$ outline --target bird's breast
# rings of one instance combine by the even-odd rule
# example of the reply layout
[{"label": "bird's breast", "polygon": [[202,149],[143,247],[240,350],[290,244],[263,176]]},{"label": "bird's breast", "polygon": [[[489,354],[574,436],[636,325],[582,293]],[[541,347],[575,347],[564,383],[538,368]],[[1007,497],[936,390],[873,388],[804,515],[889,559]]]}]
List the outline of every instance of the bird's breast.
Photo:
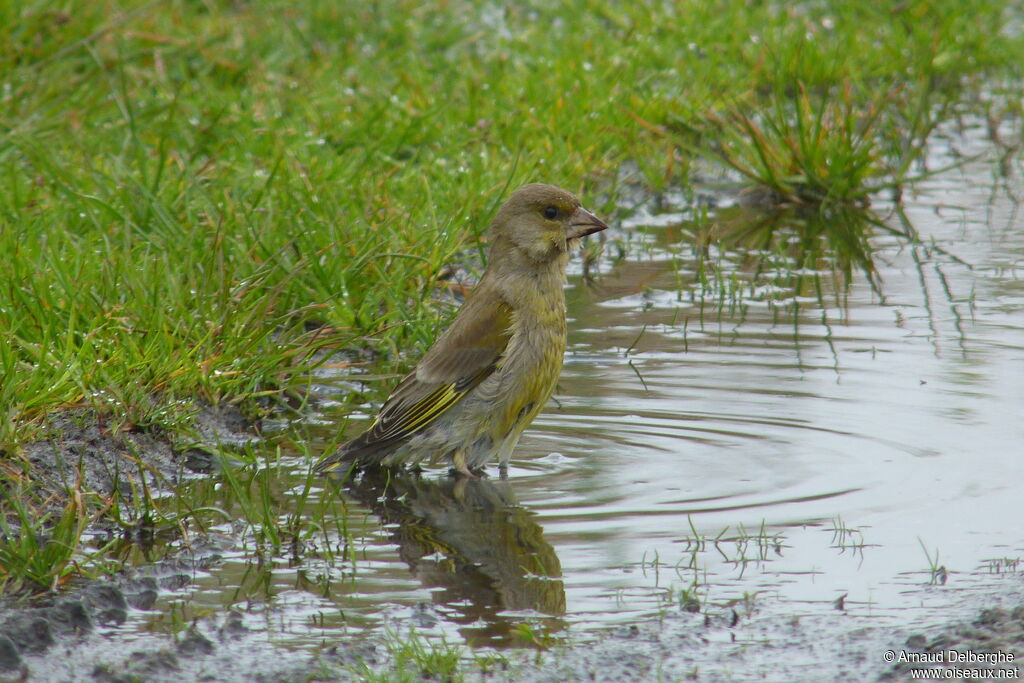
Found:
[{"label": "bird's breast", "polygon": [[543,407],[553,392],[561,372],[566,343],[566,323],[563,307],[534,312],[528,316],[515,316],[514,331],[506,353],[499,367],[501,376],[498,403],[501,407],[498,411],[499,438],[516,435],[526,427]]}]

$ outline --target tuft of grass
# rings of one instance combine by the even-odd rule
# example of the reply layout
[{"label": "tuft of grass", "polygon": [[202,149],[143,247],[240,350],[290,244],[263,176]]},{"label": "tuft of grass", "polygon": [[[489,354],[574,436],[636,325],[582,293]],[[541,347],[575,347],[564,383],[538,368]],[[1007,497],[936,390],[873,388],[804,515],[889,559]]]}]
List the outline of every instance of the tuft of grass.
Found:
[{"label": "tuft of grass", "polygon": [[734,532],[730,534],[731,527],[725,527],[714,537],[706,536],[697,530],[691,518],[690,523],[690,534],[681,539],[684,544],[684,557],[675,565],[677,572],[681,570],[696,572],[701,568],[700,560],[704,555],[714,550],[724,563],[731,565],[739,570],[739,576],[742,576],[750,564],[759,565],[766,563],[781,555],[785,546],[785,537],[780,533],[771,533],[763,520],[757,532],[752,533],[741,523],[737,524]]},{"label": "tuft of grass", "polygon": [[921,538],[919,536],[918,541],[926,557],[928,563],[929,581],[929,585],[945,585],[948,579],[948,571],[944,564],[940,564],[939,553],[939,549],[935,549],[934,555],[931,554]]},{"label": "tuft of grass", "polygon": [[[793,6],[776,21],[751,32],[753,47],[746,53],[752,70],[748,88],[722,89],[703,101],[682,103],[668,118],[667,126],[679,138],[681,147],[733,169],[772,204],[867,206],[873,196],[884,190],[898,191],[926,172],[920,165],[926,145],[939,124],[952,118],[963,99],[984,100],[977,94],[984,88],[976,74],[1009,66],[986,39],[989,35],[997,44],[1009,38],[1010,11],[1000,2],[981,2],[968,12],[958,3],[943,0],[909,3],[893,9],[839,1]],[[970,56],[958,52],[961,44],[969,49]],[[983,116],[984,105],[974,111]]]},{"label": "tuft of grass", "polygon": [[409,682],[433,679],[452,682],[462,681],[465,677],[461,665],[466,653],[462,647],[450,644],[444,638],[436,639],[423,636],[410,627],[406,636],[390,630],[385,633],[385,644],[390,659],[383,669],[376,669],[364,662],[348,669],[361,680],[385,682]]},{"label": "tuft of grass", "polygon": [[103,554],[104,548],[88,553],[83,550],[83,536],[89,521],[81,496],[71,496],[67,504],[59,514],[36,512],[28,503],[25,491],[4,492],[0,509],[0,588],[13,591],[23,588],[31,590],[54,590],[64,583],[69,576],[88,567],[92,558]]},{"label": "tuft of grass", "polygon": [[[902,182],[882,153],[881,116],[894,97],[890,92],[863,104],[853,97],[853,87],[848,82],[836,93],[829,92],[811,99],[804,84],[798,82],[795,96],[777,93],[766,102],[736,104],[723,114],[712,112],[707,115],[705,136],[714,141],[708,147],[698,148],[732,169],[757,186],[763,198],[773,204],[866,206],[871,195]],[[918,155],[924,146],[918,139],[907,154]]]},{"label": "tuft of grass", "polygon": [[932,92],[929,81],[920,76],[916,81],[864,85],[845,80],[811,89],[803,80],[790,84],[773,83],[768,95],[749,93],[722,108],[706,111],[698,122],[681,123],[684,147],[716,161],[738,173],[751,185],[748,194],[761,205],[815,207],[822,211],[867,209],[873,197],[886,190],[899,197],[904,185],[944,169],[923,170],[920,166],[930,139],[938,125],[949,118],[956,95]]},{"label": "tuft of grass", "polygon": [[831,520],[832,526],[824,530],[832,533],[831,543],[831,547],[837,549],[841,552],[845,552],[849,549],[855,554],[863,555],[863,549],[867,547],[862,528],[848,526],[840,515],[838,515]]}]

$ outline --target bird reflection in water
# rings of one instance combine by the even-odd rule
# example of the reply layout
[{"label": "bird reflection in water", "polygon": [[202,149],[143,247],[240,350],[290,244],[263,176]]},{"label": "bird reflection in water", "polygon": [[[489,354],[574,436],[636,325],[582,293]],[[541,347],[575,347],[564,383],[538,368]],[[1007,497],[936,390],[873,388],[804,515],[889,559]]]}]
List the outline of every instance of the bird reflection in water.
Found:
[{"label": "bird reflection in water", "polygon": [[[469,644],[497,646],[514,643],[517,626],[524,620],[523,615],[513,616],[510,612],[532,611],[553,617],[564,614],[566,604],[560,564],[552,546],[544,540],[542,527],[534,521],[534,513],[518,505],[508,481],[494,482],[483,478],[445,477],[434,480],[415,474],[372,470],[344,483],[346,492],[381,518],[383,524],[391,526],[391,539],[398,547],[400,556],[425,587],[441,589],[432,592],[434,603],[443,606],[449,620],[464,626],[460,631]],[[549,633],[564,627],[560,619],[547,619],[543,625]]]}]

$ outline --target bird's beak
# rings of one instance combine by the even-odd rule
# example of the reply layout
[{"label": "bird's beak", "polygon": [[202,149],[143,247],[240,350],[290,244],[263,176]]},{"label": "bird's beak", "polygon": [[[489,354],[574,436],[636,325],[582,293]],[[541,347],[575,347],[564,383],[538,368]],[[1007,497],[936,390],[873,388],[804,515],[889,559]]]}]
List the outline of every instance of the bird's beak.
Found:
[{"label": "bird's beak", "polygon": [[606,224],[584,208],[578,207],[570,217],[570,234],[567,236],[571,239],[575,239],[601,231],[609,228]]}]

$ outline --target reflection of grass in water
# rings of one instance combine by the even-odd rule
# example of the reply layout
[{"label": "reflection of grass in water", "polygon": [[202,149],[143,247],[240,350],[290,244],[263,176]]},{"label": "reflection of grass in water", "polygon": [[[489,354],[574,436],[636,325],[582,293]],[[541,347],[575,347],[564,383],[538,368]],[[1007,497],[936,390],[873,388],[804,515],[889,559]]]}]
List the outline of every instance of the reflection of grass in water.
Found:
[{"label": "reflection of grass in water", "polygon": [[[648,247],[666,249],[673,256],[680,301],[686,298],[697,307],[701,323],[742,313],[746,304],[762,301],[774,312],[789,309],[800,311],[809,298],[822,309],[844,308],[849,286],[861,277],[883,301],[884,287],[876,266],[876,248],[871,241],[878,236],[892,236],[909,247],[919,272],[936,259],[967,268],[971,267],[942,246],[924,242],[899,206],[893,214],[895,228],[870,209],[853,206],[785,207],[770,210],[743,205],[723,209],[714,214],[699,213],[695,219],[678,225],[666,245],[663,240]],[[940,268],[939,276],[946,299],[952,304],[954,295]],[[687,267],[697,273],[692,281],[681,274]]]},{"label": "reflection of grass in water", "polygon": [[[161,539],[164,544],[179,541],[188,544],[192,533],[205,534],[226,520],[232,520],[231,537],[250,555],[249,564],[234,596],[234,600],[263,599],[272,594],[270,580],[273,570],[282,564],[299,568],[312,559],[324,571],[339,567],[348,568],[350,576],[355,574],[356,552],[344,504],[333,487],[328,486],[308,468],[303,476],[297,478],[288,459],[283,459],[281,447],[246,445],[240,448],[210,447],[216,467],[215,476],[208,479],[190,480],[176,487],[174,494],[159,502],[158,509],[164,510],[161,527],[172,533]],[[306,589],[319,593],[328,593],[329,577],[300,572],[300,581]],[[302,452],[310,446],[299,442],[290,444]],[[305,461],[314,462],[311,454]]]},{"label": "reflection of grass in water", "polygon": [[[650,558],[645,553],[640,562],[640,567],[645,576],[653,576],[656,588],[661,588],[662,572],[672,572],[675,577],[683,581],[682,585],[673,583],[663,588],[659,598],[663,606],[676,605],[688,612],[700,612],[709,604],[712,585],[709,581],[706,558],[716,556],[739,571],[737,578],[742,578],[749,565],[762,565],[781,555],[786,546],[783,534],[769,532],[764,520],[756,532],[751,532],[741,523],[734,527],[726,527],[714,536],[709,536],[697,530],[691,517],[690,522],[690,534],[679,539],[684,545],[681,558],[673,565],[663,562],[656,551]],[[732,607],[737,601],[731,600],[722,604]],[[745,594],[745,599],[753,599]]]},{"label": "reflection of grass in water", "polygon": [[[974,305],[974,292],[958,292],[947,270],[971,271],[974,267],[956,254],[957,249],[920,235],[899,202],[884,217],[870,208],[848,205],[775,207],[770,209],[742,203],[714,211],[698,207],[689,218],[665,224],[664,218],[633,230],[635,248],[666,264],[666,271],[634,269],[641,277],[630,279],[624,274],[615,285],[621,289],[625,285],[645,294],[648,287],[673,294],[679,303],[669,325],[680,332],[684,351],[688,351],[688,331],[697,328],[702,333],[717,326],[718,334],[741,335],[740,329],[752,313],[758,321],[766,311],[773,326],[791,326],[794,342],[800,341],[800,328],[810,324],[815,335],[820,330],[833,358],[834,371],[840,371],[839,353],[833,343],[834,325],[848,323],[851,287],[861,281],[870,287],[873,298],[885,305],[888,293],[880,269],[879,256],[909,255],[917,272],[923,308],[932,332],[929,341],[939,353],[943,340],[954,339],[963,351]],[[629,263],[643,263],[641,258],[620,256],[626,266],[620,273],[630,273]],[[952,324],[953,335],[942,335],[941,326]]]},{"label": "reflection of grass in water", "polygon": [[[286,558],[293,565],[300,565],[306,557],[314,557],[331,565],[340,562],[355,566],[354,546],[343,504],[333,487],[328,486],[309,469],[299,481],[282,467],[280,446],[260,459],[251,447],[246,447],[247,463],[241,466],[227,457],[222,457],[220,473],[223,485],[218,487],[221,505],[231,512],[231,517],[244,523],[243,543],[254,543],[255,560],[261,565],[270,558]],[[314,487],[319,488],[315,500],[311,495]],[[308,449],[305,444],[294,444],[301,449]],[[313,462],[316,458],[309,457],[306,462]]]},{"label": "reflection of grass in water", "polygon": [[[859,274],[880,294],[880,285],[870,238],[881,229],[890,230],[868,211],[853,207],[834,207],[828,210],[812,210],[791,208],[768,211],[745,206],[722,209],[715,215],[701,214],[696,220],[682,224],[664,247],[672,255],[680,301],[688,300],[694,306],[701,324],[741,314],[750,302],[763,302],[774,312],[791,308],[798,310],[807,298],[815,299],[821,308],[843,307],[848,286]],[[686,325],[688,317],[675,322]],[[692,269],[694,276],[682,274]]]},{"label": "reflection of grass in water", "polygon": [[832,521],[832,526],[825,530],[832,533],[831,546],[843,552],[849,550],[862,556],[863,550],[868,545],[865,541],[861,527],[851,527],[846,524],[842,517],[837,515]]},{"label": "reflection of grass in water", "polygon": [[818,211],[780,210],[768,212],[744,209],[723,212],[712,222],[707,224],[701,238],[705,245],[714,241],[718,252],[739,253],[739,268],[745,272],[748,283],[770,281],[791,286],[796,296],[810,293],[807,288],[821,289],[821,274],[829,274],[840,288],[851,281],[854,271],[860,271],[874,286],[877,279],[872,250],[869,240],[877,220],[872,214],[864,210],[846,207]]}]

